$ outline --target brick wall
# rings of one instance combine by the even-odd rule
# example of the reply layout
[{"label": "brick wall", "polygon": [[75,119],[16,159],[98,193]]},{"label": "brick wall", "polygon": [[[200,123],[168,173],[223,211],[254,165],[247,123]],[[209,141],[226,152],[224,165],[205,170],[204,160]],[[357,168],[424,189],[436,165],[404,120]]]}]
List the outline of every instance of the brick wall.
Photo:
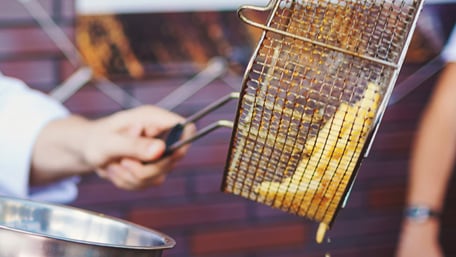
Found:
[{"label": "brick wall", "polygon": [[[434,78],[397,104],[388,108],[376,140],[369,157],[364,161],[347,207],[341,211],[329,235],[330,240],[320,245],[315,243],[316,224],[308,221],[232,195],[221,193],[220,188],[230,131],[222,129],[193,144],[190,153],[169,176],[164,185],[139,192],[127,192],[119,190],[96,176],[84,177],[80,186],[80,195],[73,205],[78,207],[111,215],[162,231],[176,239],[177,247],[164,253],[169,257],[185,256],[192,257],[272,257],[323,256],[328,253],[335,257],[357,257],[366,256],[377,257],[392,256],[396,242],[399,229],[405,189],[407,162],[411,143],[419,116],[432,88]],[[65,79],[74,69],[29,15],[25,9],[14,0],[2,0],[0,16],[0,68],[5,74],[24,79],[31,87],[47,92]],[[120,105],[99,91],[92,85],[87,85],[64,104],[73,112],[92,117],[103,115],[121,109]],[[118,82],[144,103],[152,104],[190,78],[192,74],[182,74],[170,77],[162,77],[138,82]],[[175,110],[182,115],[190,114],[223,95],[234,90],[232,86],[219,79]],[[74,20],[73,1],[42,0],[39,1],[72,38]],[[235,111],[233,105],[220,109],[197,124],[201,126],[219,118],[232,119]],[[450,242],[454,234],[450,228],[455,225],[451,218],[445,218],[444,223],[448,228],[443,235],[444,242]],[[403,70],[401,78],[417,69],[415,65],[407,65]],[[456,208],[448,204],[448,216],[456,212]],[[454,254],[456,250],[450,243],[446,246],[449,252]],[[227,78],[237,81],[236,76]]]}]

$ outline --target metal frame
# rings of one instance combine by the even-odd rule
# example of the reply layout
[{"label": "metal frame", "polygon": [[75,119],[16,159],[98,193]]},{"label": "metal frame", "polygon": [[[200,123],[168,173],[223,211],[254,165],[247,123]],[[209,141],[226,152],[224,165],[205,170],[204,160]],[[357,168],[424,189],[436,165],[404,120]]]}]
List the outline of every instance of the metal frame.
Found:
[{"label": "metal frame", "polygon": [[[251,70],[256,55],[259,50],[261,43],[264,39],[267,31],[273,32],[278,34],[296,39],[319,46],[354,56],[394,69],[392,73],[390,81],[387,84],[386,91],[379,107],[370,131],[366,140],[359,159],[357,160],[356,165],[348,185],[340,202],[332,221],[327,225],[331,225],[338,211],[345,206],[349,197],[360,166],[363,159],[367,157],[369,153],[376,135],[382,118],[390,98],[401,67],[405,59],[406,51],[411,41],[414,29],[415,29],[418,17],[423,7],[424,1],[420,0],[414,0],[417,5],[417,9],[412,21],[409,23],[411,24],[410,29],[404,44],[404,48],[396,64],[394,63],[363,55],[337,47],[332,46],[303,37],[292,34],[284,31],[269,27],[274,14],[279,6],[281,0],[270,0],[269,4],[265,7],[261,7],[248,5],[241,6],[238,11],[239,17],[245,22],[264,31],[263,35],[246,70]],[[247,18],[244,14],[244,10],[259,11],[270,11],[270,15],[265,25],[253,21]],[[243,84],[243,86],[248,78],[248,74],[245,74]],[[226,180],[224,181],[222,187],[225,187]],[[233,138],[235,131],[233,131],[232,139]],[[237,115],[236,120],[237,121],[239,117]],[[225,177],[227,172],[225,169]]]}]

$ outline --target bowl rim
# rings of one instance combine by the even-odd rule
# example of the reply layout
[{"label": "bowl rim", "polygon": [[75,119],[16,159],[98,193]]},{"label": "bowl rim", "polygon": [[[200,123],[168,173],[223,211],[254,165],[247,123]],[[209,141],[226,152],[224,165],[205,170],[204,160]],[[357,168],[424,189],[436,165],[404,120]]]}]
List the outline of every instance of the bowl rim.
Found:
[{"label": "bowl rim", "polygon": [[33,200],[15,197],[0,195],[0,202],[4,201],[4,200],[20,204],[21,203],[38,206],[38,207],[51,208],[65,211],[78,212],[86,215],[108,220],[140,230],[155,234],[159,238],[163,239],[163,245],[155,246],[126,245],[122,244],[115,244],[77,239],[49,234],[36,232],[5,225],[6,224],[0,224],[0,229],[14,232],[23,233],[23,234],[62,241],[69,243],[74,243],[84,245],[113,248],[123,249],[146,250],[160,250],[173,248],[176,244],[175,240],[169,236],[159,231],[119,218],[101,213],[63,204],[46,202],[37,200]]}]

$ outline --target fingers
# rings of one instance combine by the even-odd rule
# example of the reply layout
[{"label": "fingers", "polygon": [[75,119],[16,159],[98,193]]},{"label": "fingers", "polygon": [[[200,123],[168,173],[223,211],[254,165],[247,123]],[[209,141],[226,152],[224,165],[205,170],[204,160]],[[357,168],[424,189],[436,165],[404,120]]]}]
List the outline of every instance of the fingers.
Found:
[{"label": "fingers", "polygon": [[[98,156],[106,161],[113,160],[107,157],[132,157],[144,161],[153,161],[158,159],[163,153],[165,146],[162,142],[156,140],[165,131],[169,130],[177,124],[184,121],[184,118],[172,112],[153,106],[144,106],[124,111],[115,114],[98,122],[99,134],[105,134],[105,140],[101,144],[106,146],[100,151],[106,156]],[[181,139],[188,138],[195,133],[195,128],[193,124],[187,124],[184,129]],[[181,157],[187,152],[188,146],[178,150],[175,158]],[[105,133],[107,131],[114,132],[109,134]],[[99,141],[98,136],[94,139]],[[112,134],[117,134],[114,138]]]},{"label": "fingers", "polygon": [[[185,156],[190,146],[188,144],[181,147],[174,152],[169,156],[162,158],[162,155],[156,153],[163,153],[164,147],[164,141],[153,139],[155,140],[149,141],[153,144],[156,141],[160,142],[160,151],[154,152],[157,150],[151,149],[149,153],[145,155],[148,159],[134,157],[128,158],[123,158],[119,161],[110,163],[103,169],[96,170],[99,176],[112,182],[117,187],[126,190],[140,190],[148,187],[162,184],[165,180],[168,173],[173,169],[177,162]],[[184,130],[182,136],[182,141],[192,136],[196,130],[194,125],[190,123]],[[138,135],[138,131],[136,128],[126,132],[131,136]],[[144,161],[148,161],[148,164],[144,164]],[[144,153],[140,151],[139,156]]]},{"label": "fingers", "polygon": [[[165,157],[163,155],[166,148],[165,142],[157,137],[185,119],[171,112],[152,106],[145,106],[121,112],[99,121],[98,132],[90,146],[98,151],[92,151],[93,156],[91,156],[94,167],[98,167],[97,172],[99,176],[110,181],[117,187],[128,190],[136,190],[163,183],[167,175],[174,167],[177,161],[183,158],[189,149],[189,145],[182,146],[170,155]],[[192,123],[185,126],[180,140],[185,140],[189,138],[197,131]]]},{"label": "fingers", "polygon": [[167,175],[174,167],[175,161],[171,158],[166,158],[155,163],[154,164],[144,165],[140,162],[136,160],[126,158],[121,160],[121,162],[109,164],[106,168],[97,170],[99,176],[112,182],[117,187],[126,190],[140,190],[152,186],[156,186],[162,184],[165,180]]},{"label": "fingers", "polygon": [[130,127],[132,123],[139,124],[143,128],[143,132],[145,136],[150,137],[156,137],[165,131],[171,128],[177,124],[184,121],[184,118],[177,114],[154,106],[142,106],[140,107],[124,111],[117,113],[109,118],[109,126],[112,127],[117,128],[121,130],[126,127]]},{"label": "fingers", "polygon": [[165,150],[165,145],[163,141],[158,139],[148,138],[144,137],[132,136],[125,134],[120,134],[112,134],[107,141],[106,139],[100,147],[101,149],[97,152],[101,155],[95,158],[99,159],[93,161],[101,165],[114,161],[118,159],[128,157],[136,159],[142,161],[149,161],[147,162],[158,160],[163,154]]}]

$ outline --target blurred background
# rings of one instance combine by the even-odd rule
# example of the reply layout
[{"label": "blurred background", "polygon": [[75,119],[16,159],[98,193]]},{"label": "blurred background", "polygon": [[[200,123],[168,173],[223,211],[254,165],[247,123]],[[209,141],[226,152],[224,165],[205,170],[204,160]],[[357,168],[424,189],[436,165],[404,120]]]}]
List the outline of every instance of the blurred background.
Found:
[{"label": "blurred background", "polygon": [[[244,3],[267,5],[267,0],[223,1],[192,1],[176,0],[169,3],[159,1],[17,0],[0,0],[0,69],[4,74],[22,79],[32,87],[58,97],[72,112],[93,118],[142,104],[155,104],[174,111],[184,116],[188,116],[228,93],[240,90],[244,69],[262,32],[241,23],[235,8]],[[405,193],[408,160],[412,141],[422,109],[427,101],[442,65],[438,56],[454,23],[455,4],[440,2],[429,2],[423,11],[402,71],[369,157],[364,160],[347,207],[340,211],[326,241],[322,245],[315,242],[316,224],[298,217],[220,191],[227,151],[231,133],[230,129],[221,129],[195,142],[188,154],[162,186],[139,192],[123,192],[95,175],[82,178],[78,199],[71,205],[121,218],[164,232],[177,240],[176,248],[163,253],[169,257],[271,257],[324,256],[328,254],[335,257],[392,256],[397,242]],[[456,256],[455,234],[456,198],[455,183],[451,183],[444,217],[442,239],[448,256]],[[197,122],[198,128],[218,119],[234,119],[236,104],[230,103]],[[250,16],[261,21],[267,16],[253,12]]]}]

